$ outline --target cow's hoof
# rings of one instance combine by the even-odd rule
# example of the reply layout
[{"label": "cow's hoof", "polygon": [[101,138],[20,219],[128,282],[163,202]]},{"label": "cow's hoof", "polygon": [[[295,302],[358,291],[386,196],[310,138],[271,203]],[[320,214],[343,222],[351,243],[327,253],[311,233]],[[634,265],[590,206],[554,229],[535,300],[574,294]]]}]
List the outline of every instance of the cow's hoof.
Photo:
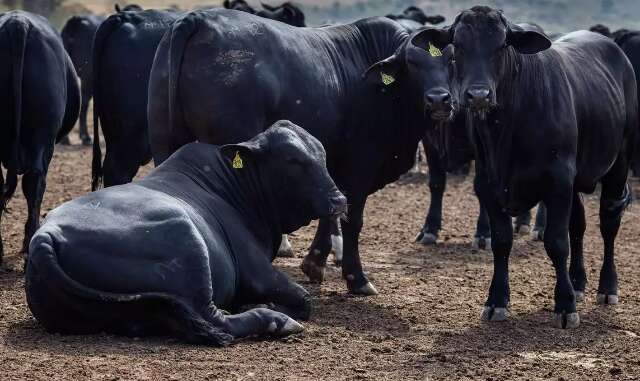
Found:
[{"label": "cow's hoof", "polygon": [[325,271],[326,270],[325,266],[320,266],[316,264],[313,260],[306,256],[303,260],[301,265],[301,269],[306,276],[308,277],[311,282],[316,283],[321,283],[324,281]]},{"label": "cow's hoof", "polygon": [[357,295],[367,296],[371,296],[379,294],[378,293],[377,289],[375,288],[371,282],[367,282],[367,283],[360,287],[354,289],[350,289],[350,293]]},{"label": "cow's hoof", "polygon": [[435,245],[437,241],[437,237],[435,234],[429,233],[423,233],[422,231],[417,235],[416,240],[416,242],[426,246],[431,245]]},{"label": "cow's hoof", "polygon": [[584,300],[584,291],[575,291],[575,296],[576,302],[583,302]]},{"label": "cow's hoof", "polygon": [[619,298],[617,295],[609,294],[611,295],[598,293],[596,298],[597,304],[604,305],[617,305],[619,302]]},{"label": "cow's hoof", "polygon": [[529,235],[531,231],[531,229],[529,225],[517,225],[515,228],[515,233],[522,236]]},{"label": "cow's hoof", "polygon": [[343,255],[343,237],[339,235],[331,235],[332,251],[333,249],[334,257],[334,262],[336,266],[340,267],[342,263]]},{"label": "cow's hoof", "polygon": [[284,337],[304,331],[304,327],[292,318],[287,318],[284,324],[278,330],[278,325],[276,321],[271,322],[267,328],[267,332],[272,335],[280,337]]},{"label": "cow's hoof", "polygon": [[577,328],[580,324],[580,318],[577,312],[571,313],[555,313],[553,317],[553,326],[560,329],[572,329]]},{"label": "cow's hoof", "polygon": [[481,314],[481,320],[484,321],[498,322],[502,321],[506,321],[508,317],[508,309],[503,307],[499,307],[485,306]]},{"label": "cow's hoof", "polygon": [[534,229],[531,233],[531,239],[534,241],[544,241],[544,231],[536,229]]},{"label": "cow's hoof", "polygon": [[472,249],[475,250],[491,250],[491,238],[483,237],[475,237],[473,242],[472,243]]},{"label": "cow's hoof", "polygon": [[278,257],[286,258],[290,258],[295,257],[295,254],[291,245],[286,236],[283,236],[280,246],[276,255]]}]

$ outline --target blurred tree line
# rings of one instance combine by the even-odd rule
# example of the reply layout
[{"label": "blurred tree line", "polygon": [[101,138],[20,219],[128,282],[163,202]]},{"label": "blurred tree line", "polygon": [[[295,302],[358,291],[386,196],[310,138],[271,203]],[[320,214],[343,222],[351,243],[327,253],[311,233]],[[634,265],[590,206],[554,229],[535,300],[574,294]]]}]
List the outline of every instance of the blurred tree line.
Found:
[{"label": "blurred tree line", "polygon": [[40,14],[46,17],[52,16],[58,7],[60,7],[66,0],[1,0],[3,5],[8,8],[13,9],[19,8],[27,11]]}]

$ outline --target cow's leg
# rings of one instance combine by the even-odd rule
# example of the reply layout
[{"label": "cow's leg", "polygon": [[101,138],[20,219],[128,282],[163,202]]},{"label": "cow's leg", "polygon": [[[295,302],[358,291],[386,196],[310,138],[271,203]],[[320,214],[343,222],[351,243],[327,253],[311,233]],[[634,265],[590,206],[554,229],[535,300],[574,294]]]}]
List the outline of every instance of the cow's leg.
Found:
[{"label": "cow's leg", "polygon": [[478,195],[482,203],[486,205],[489,218],[491,233],[491,244],[494,260],[494,271],[489,291],[488,297],[486,301],[480,318],[485,321],[502,321],[507,319],[510,296],[508,267],[510,254],[513,242],[513,227],[510,215],[505,214],[492,196],[490,186],[482,174],[476,176]]},{"label": "cow's leg", "polygon": [[576,328],[580,322],[579,316],[576,310],[576,298],[567,267],[570,249],[569,238],[569,223],[572,209],[573,185],[562,180],[572,177],[568,175],[552,182],[557,185],[550,192],[550,197],[544,200],[548,208],[548,222],[545,233],[544,244],[547,253],[553,264],[556,274],[556,283],[554,295],[555,306],[553,324],[559,328]]},{"label": "cow's leg", "polygon": [[514,230],[516,234],[523,235],[528,235],[530,232],[531,215],[531,211],[527,211],[518,215],[515,219],[514,226]]},{"label": "cow's leg", "polygon": [[532,232],[532,239],[536,241],[543,241],[547,218],[547,210],[544,202],[540,202],[538,205],[534,230]]},{"label": "cow's leg", "polygon": [[90,89],[85,89],[88,87],[83,84],[82,89],[81,107],[80,111],[79,126],[79,137],[83,145],[88,146],[92,144],[92,141],[90,137],[88,132],[87,121],[87,116],[89,105],[92,95]]},{"label": "cow's leg", "polygon": [[366,201],[366,197],[358,198],[353,196],[350,200],[348,215],[347,219],[343,222],[342,227],[344,247],[342,273],[347,285],[349,292],[358,295],[376,295],[378,292],[371,282],[370,283],[363,271],[359,253],[359,247],[358,245],[359,237],[363,224],[363,213]]},{"label": "cow's leg", "polygon": [[583,239],[586,228],[585,212],[581,197],[578,193],[574,193],[573,197],[569,229],[571,256],[569,271],[570,278],[572,283],[577,302],[581,302],[584,298],[584,294],[587,282],[587,278],[583,258]]},{"label": "cow's leg", "polygon": [[[131,153],[124,150],[115,150],[108,147],[103,164],[104,186],[107,187],[124,184],[131,182],[139,170],[139,164],[136,156],[132,156]],[[128,146],[124,144],[123,148]]]},{"label": "cow's leg", "polygon": [[331,247],[334,254],[334,264],[339,267],[342,265],[343,255],[343,241],[341,225],[340,218],[330,220]]},{"label": "cow's leg", "polygon": [[284,234],[286,235],[282,235],[281,242],[278,251],[276,255],[278,257],[291,258],[295,256],[295,254],[291,245],[291,244],[288,239],[288,235]]},{"label": "cow's leg", "polygon": [[474,181],[474,190],[479,202],[479,212],[477,222],[476,231],[472,245],[473,250],[491,250],[491,231],[488,211],[483,200],[480,196],[481,179],[477,172]]},{"label": "cow's leg", "polygon": [[[2,215],[5,209],[6,205],[6,201],[4,196],[5,194],[5,186],[3,172],[1,168],[0,169],[0,190],[1,194],[0,195],[1,199],[0,204],[0,228],[1,226]],[[1,266],[3,262],[4,252],[4,248],[2,240],[1,231],[1,227],[0,230],[0,266]]]},{"label": "cow's leg", "polygon": [[22,250],[23,253],[27,253],[30,240],[35,232],[39,228],[40,218],[40,211],[42,202],[46,187],[46,171],[31,169],[25,173],[22,179],[22,183],[23,193],[26,199],[28,208],[28,214],[27,221],[25,225],[25,232]]},{"label": "cow's leg", "polygon": [[602,188],[600,202],[600,229],[604,244],[604,253],[603,264],[601,269],[598,289],[597,300],[598,304],[617,304],[619,300],[617,289],[617,274],[614,259],[614,247],[616,238],[624,211],[631,202],[631,191],[627,181],[628,166],[624,159],[619,158],[610,171],[602,180]]},{"label": "cow's leg", "polygon": [[423,144],[425,148],[429,173],[429,187],[431,196],[431,200],[424,226],[418,234],[415,241],[425,245],[435,244],[437,240],[439,232],[442,227],[442,202],[446,184],[446,172],[442,164],[437,150],[423,138]]},{"label": "cow's leg", "polygon": [[324,279],[327,259],[332,247],[331,236],[331,221],[328,219],[320,219],[318,225],[315,236],[308,253],[301,265],[301,269],[307,276],[311,282],[322,283]]},{"label": "cow's leg", "polygon": [[[225,333],[230,335],[235,339],[239,339],[251,337],[272,336],[282,337],[298,333],[303,331],[304,327],[297,322],[292,318],[280,312],[265,308],[256,308],[237,314],[229,315],[218,309],[211,303],[206,318],[207,321],[217,328],[221,329]],[[193,342],[199,342],[198,338],[193,339],[189,338]]]}]

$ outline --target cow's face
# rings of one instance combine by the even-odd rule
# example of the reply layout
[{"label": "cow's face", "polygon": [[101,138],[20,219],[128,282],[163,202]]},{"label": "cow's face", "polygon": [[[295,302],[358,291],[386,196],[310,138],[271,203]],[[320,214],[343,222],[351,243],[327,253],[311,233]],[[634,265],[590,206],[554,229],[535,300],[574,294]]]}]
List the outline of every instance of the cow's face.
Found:
[{"label": "cow's face", "polygon": [[347,204],[345,196],[339,191],[329,174],[326,165],[326,154],[320,142],[304,130],[288,121],[279,121],[266,131],[250,141],[236,145],[227,145],[222,147],[223,152],[234,159],[236,155],[252,157],[258,166],[262,184],[269,188],[266,193],[270,195],[283,232],[289,233],[317,218],[339,217],[346,213]]},{"label": "cow's face", "polygon": [[456,106],[450,90],[449,77],[449,65],[452,55],[452,49],[445,45],[439,48],[432,39],[433,29],[426,29],[414,33],[402,47],[392,56],[371,66],[365,74],[366,80],[385,87],[391,92],[401,91],[405,95],[418,97],[422,104],[425,116],[437,122],[448,121],[452,119]]},{"label": "cow's face", "polygon": [[522,54],[535,54],[550,47],[551,43],[545,35],[533,30],[526,30],[507,21],[501,12],[484,6],[479,6],[461,13],[447,33],[442,33],[439,37],[433,39],[443,44],[454,43],[454,81],[459,102],[462,107],[470,108],[474,114],[483,118],[491,108],[496,105],[496,91],[500,82],[509,66],[509,61],[515,52]]}]

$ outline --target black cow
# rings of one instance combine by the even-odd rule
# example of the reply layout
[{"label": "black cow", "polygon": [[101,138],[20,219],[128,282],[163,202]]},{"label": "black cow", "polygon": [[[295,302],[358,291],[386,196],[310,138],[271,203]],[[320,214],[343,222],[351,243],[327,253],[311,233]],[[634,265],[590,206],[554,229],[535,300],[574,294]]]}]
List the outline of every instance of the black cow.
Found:
[{"label": "black cow", "polygon": [[[452,126],[448,127],[444,125],[439,129],[427,132],[422,142],[427,159],[429,174],[429,186],[431,199],[424,225],[416,236],[416,242],[426,245],[436,244],[439,233],[442,228],[442,204],[447,178],[447,172],[468,172],[469,164],[474,157],[474,150],[466,127],[467,119],[465,113],[457,113]],[[491,250],[491,238],[489,217],[485,206],[479,198],[479,212],[472,246],[473,250]],[[540,203],[532,235],[533,239],[542,241],[546,219],[546,211],[544,205]],[[530,233],[531,215],[530,211],[524,211],[515,218],[514,229],[517,234],[525,235]],[[535,23],[520,23],[517,25],[524,29],[544,33],[543,29]],[[451,132],[449,136],[443,132],[444,128]],[[477,194],[477,184],[474,182],[474,189]]]},{"label": "black cow", "polygon": [[[274,120],[287,118],[302,126],[322,142],[327,152],[329,171],[350,200],[349,218],[342,225],[344,244],[342,270],[350,292],[358,294],[375,294],[376,290],[363,273],[358,250],[358,238],[363,222],[362,215],[367,196],[391,182],[411,168],[418,142],[434,119],[448,119],[452,112],[448,88],[446,52],[431,47],[421,31],[411,36],[397,22],[384,18],[365,19],[351,24],[321,28],[297,28],[244,13],[221,9],[191,12],[175,23],[158,48],[151,76],[149,98],[150,136],[154,160],[158,165],[181,146],[195,140],[217,144],[241,141],[262,132]],[[328,220],[321,220],[313,243],[303,263],[303,270],[313,281],[322,281],[327,257],[331,246]]]},{"label": "black cow", "polygon": [[[342,215],[346,210],[346,198],[339,192],[327,171],[323,146],[300,127],[282,121],[249,142],[219,147],[200,143],[186,145],[141,181],[98,191],[66,203],[51,212],[31,243],[26,278],[27,300],[32,313],[47,331],[74,334],[109,332],[134,336],[171,334],[193,343],[223,345],[237,338],[268,335],[282,336],[299,332],[304,328],[293,319],[308,319],[311,311],[311,295],[271,264],[282,233],[289,233],[317,218]],[[260,308],[230,316],[219,308],[235,311],[244,305],[274,304],[274,310]]]},{"label": "black cow", "polygon": [[[620,29],[612,33],[610,31],[606,26],[599,24],[590,29],[613,39],[621,48],[624,51],[632,65],[636,74],[640,72],[640,31],[633,31],[626,29]],[[631,163],[631,167],[633,175],[640,178],[640,133],[637,137],[635,144],[635,156]],[[636,84],[640,89],[640,76],[636,75]]]},{"label": "black cow", "polygon": [[421,25],[430,24],[436,25],[441,23],[445,21],[445,17],[441,15],[437,15],[427,16],[422,9],[415,6],[409,6],[400,14],[396,15],[390,14],[386,16],[389,18],[397,21],[408,20],[415,22]]},{"label": "black cow", "polygon": [[[88,132],[87,123],[87,115],[90,101],[93,96],[93,87],[92,82],[93,78],[91,61],[92,57],[92,47],[94,36],[100,24],[104,21],[105,17],[91,14],[86,15],[72,16],[66,23],[61,32],[62,40],[65,48],[70,56],[81,82],[81,102],[79,136],[83,145],[91,145],[91,139]],[[69,144],[68,138],[65,138],[61,143]]]},{"label": "black cow", "polygon": [[296,27],[305,27],[305,16],[299,7],[289,2],[285,2],[279,6],[272,6],[262,3],[263,10],[257,11],[255,15],[283,22]]},{"label": "black cow", "polygon": [[[179,14],[171,11],[148,10],[139,12],[122,12],[108,17],[101,25],[96,34],[93,51],[95,95],[94,104],[94,137],[92,171],[92,190],[96,190],[102,181],[106,186],[123,184],[131,181],[141,166],[149,162],[151,158],[147,128],[147,106],[149,75],[156,49],[162,37]],[[104,134],[106,149],[104,164],[98,138],[100,125]]]},{"label": "black cow", "polygon": [[[22,190],[27,201],[28,213],[23,244],[23,252],[27,249],[30,239],[39,226],[40,208],[46,186],[46,176],[53,153],[55,143],[67,135],[77,121],[80,104],[80,92],[73,64],[65,50],[60,36],[44,17],[21,11],[13,11],[0,14],[0,50],[4,53],[0,63],[0,123],[3,127],[0,142],[0,161],[7,171],[6,184],[0,169],[0,216],[15,191],[17,184],[17,176],[22,175]],[[0,237],[0,263],[4,251]]]},{"label": "black cow", "polygon": [[[535,31],[526,31],[507,21],[502,13],[487,7],[479,6],[461,13],[450,28],[433,31],[429,36],[438,46],[455,45],[454,88],[462,107],[468,111],[473,139],[477,153],[479,196],[487,206],[490,218],[495,269],[482,319],[494,321],[506,319],[509,300],[508,262],[513,240],[510,217],[542,200],[547,207],[547,224],[544,237],[545,248],[554,265],[557,278],[555,293],[554,323],[557,327],[572,328],[580,325],[575,302],[583,298],[586,282],[582,251],[585,217],[580,193],[592,193],[601,182],[600,227],[604,242],[604,259],[597,296],[598,303],[617,304],[617,277],[614,262],[614,244],[623,212],[631,199],[627,177],[634,139],[638,129],[638,101],[633,69],[621,49],[610,40],[597,34],[585,31],[568,34],[551,43],[547,37]],[[571,252],[571,263],[567,272],[568,253]]]},{"label": "black cow", "polygon": [[245,0],[224,0],[223,5],[224,8],[246,12],[251,14],[255,14],[256,13],[255,9],[248,4]]},{"label": "black cow", "polygon": [[136,4],[130,4],[123,7],[120,7],[120,5],[115,3],[114,8],[116,12],[116,13],[127,12],[134,12],[143,11],[144,9],[140,6]]}]

